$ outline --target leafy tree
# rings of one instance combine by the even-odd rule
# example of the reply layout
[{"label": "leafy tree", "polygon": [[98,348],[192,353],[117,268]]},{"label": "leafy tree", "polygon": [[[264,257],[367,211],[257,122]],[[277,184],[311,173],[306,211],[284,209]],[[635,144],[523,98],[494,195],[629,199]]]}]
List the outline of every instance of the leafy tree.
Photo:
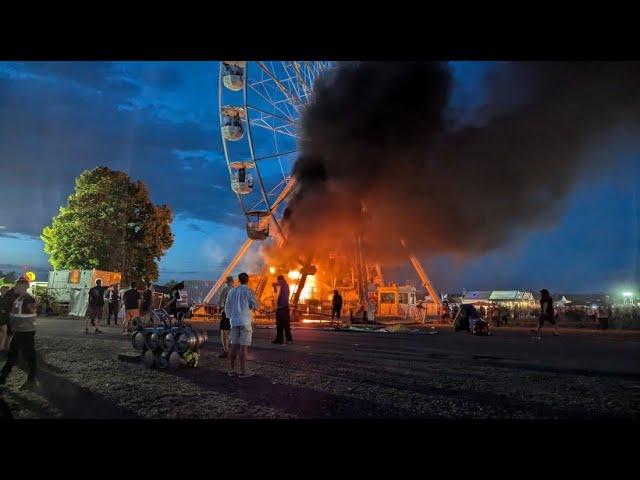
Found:
[{"label": "leafy tree", "polygon": [[15,282],[18,276],[16,272],[14,271],[8,272],[4,272],[0,269],[0,286],[5,285],[13,285]]},{"label": "leafy tree", "polygon": [[75,192],[69,196],[67,206],[61,207],[59,213],[52,220],[51,225],[44,228],[41,237],[45,245],[44,251],[50,255],[49,261],[55,269],[96,269],[122,272],[124,283],[153,281],[158,278],[157,262],[173,244],[173,236],[170,226],[173,216],[171,209],[165,205],[154,205],[150,199],[146,185],[140,181],[132,182],[127,174],[104,167],[98,167],[84,172],[76,180]]}]

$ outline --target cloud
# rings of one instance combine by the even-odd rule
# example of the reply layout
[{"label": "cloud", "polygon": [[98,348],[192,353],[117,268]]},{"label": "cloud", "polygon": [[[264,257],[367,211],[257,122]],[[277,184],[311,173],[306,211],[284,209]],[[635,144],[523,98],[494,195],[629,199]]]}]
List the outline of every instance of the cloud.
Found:
[{"label": "cloud", "polygon": [[[127,110],[126,105],[147,88],[144,75],[136,76],[123,67],[106,62],[28,62],[0,65],[0,156],[4,172],[0,176],[0,225],[6,226],[2,235],[19,234],[38,236],[73,190],[74,180],[83,170],[102,165],[129,173],[133,179],[141,179],[147,183],[154,201],[169,204],[176,213],[197,219],[216,220],[239,226],[240,217],[224,215],[229,210],[237,210],[237,202],[229,186],[228,176],[220,150],[220,139],[215,125],[187,119],[180,115],[186,109],[181,104],[162,103],[163,114],[151,104]],[[155,84],[155,88],[169,83],[170,75]],[[173,116],[166,113],[173,108],[179,113]]]}]

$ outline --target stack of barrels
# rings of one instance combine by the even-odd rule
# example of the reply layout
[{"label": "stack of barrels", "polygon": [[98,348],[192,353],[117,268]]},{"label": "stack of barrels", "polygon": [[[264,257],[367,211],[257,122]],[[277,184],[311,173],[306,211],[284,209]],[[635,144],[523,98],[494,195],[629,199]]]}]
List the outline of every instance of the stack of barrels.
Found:
[{"label": "stack of barrels", "polygon": [[182,324],[172,325],[163,325],[144,328],[140,327],[132,336],[132,343],[134,348],[141,352],[141,360],[145,367],[176,370],[181,367],[194,367],[198,365],[200,355],[199,350],[207,340],[207,333],[203,330],[197,330],[190,326]]}]

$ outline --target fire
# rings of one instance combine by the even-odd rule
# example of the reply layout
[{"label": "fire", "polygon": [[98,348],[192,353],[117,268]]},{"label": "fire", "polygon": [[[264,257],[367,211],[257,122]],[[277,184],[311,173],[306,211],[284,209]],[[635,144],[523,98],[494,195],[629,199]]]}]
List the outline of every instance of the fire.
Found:
[{"label": "fire", "polygon": [[[315,292],[316,282],[315,276],[311,275],[307,275],[305,285],[300,295],[300,300],[303,301],[314,297]],[[288,278],[295,281],[299,280],[301,276],[300,272],[296,270],[292,270],[288,272]],[[297,282],[293,282],[289,285],[292,294],[295,294],[297,287]]]},{"label": "fire", "polygon": [[289,279],[294,280],[298,280],[301,276],[300,272],[296,270],[292,270],[288,272],[288,275]]},{"label": "fire", "polygon": [[271,275],[274,275],[276,272],[276,268],[272,266],[273,267],[269,267],[269,271]]}]

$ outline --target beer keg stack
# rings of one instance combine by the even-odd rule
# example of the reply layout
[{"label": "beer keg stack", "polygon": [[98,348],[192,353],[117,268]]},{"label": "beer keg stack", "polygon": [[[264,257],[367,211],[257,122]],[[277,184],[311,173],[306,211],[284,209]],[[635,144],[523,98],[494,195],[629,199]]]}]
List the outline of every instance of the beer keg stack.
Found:
[{"label": "beer keg stack", "polygon": [[147,368],[154,368],[175,370],[182,367],[194,367],[198,365],[200,355],[199,351],[208,338],[205,331],[196,329],[179,321],[172,322],[170,317],[163,309],[151,311],[155,326],[144,327],[139,325],[137,330],[133,334],[131,339],[133,348],[141,352],[141,361]]}]

